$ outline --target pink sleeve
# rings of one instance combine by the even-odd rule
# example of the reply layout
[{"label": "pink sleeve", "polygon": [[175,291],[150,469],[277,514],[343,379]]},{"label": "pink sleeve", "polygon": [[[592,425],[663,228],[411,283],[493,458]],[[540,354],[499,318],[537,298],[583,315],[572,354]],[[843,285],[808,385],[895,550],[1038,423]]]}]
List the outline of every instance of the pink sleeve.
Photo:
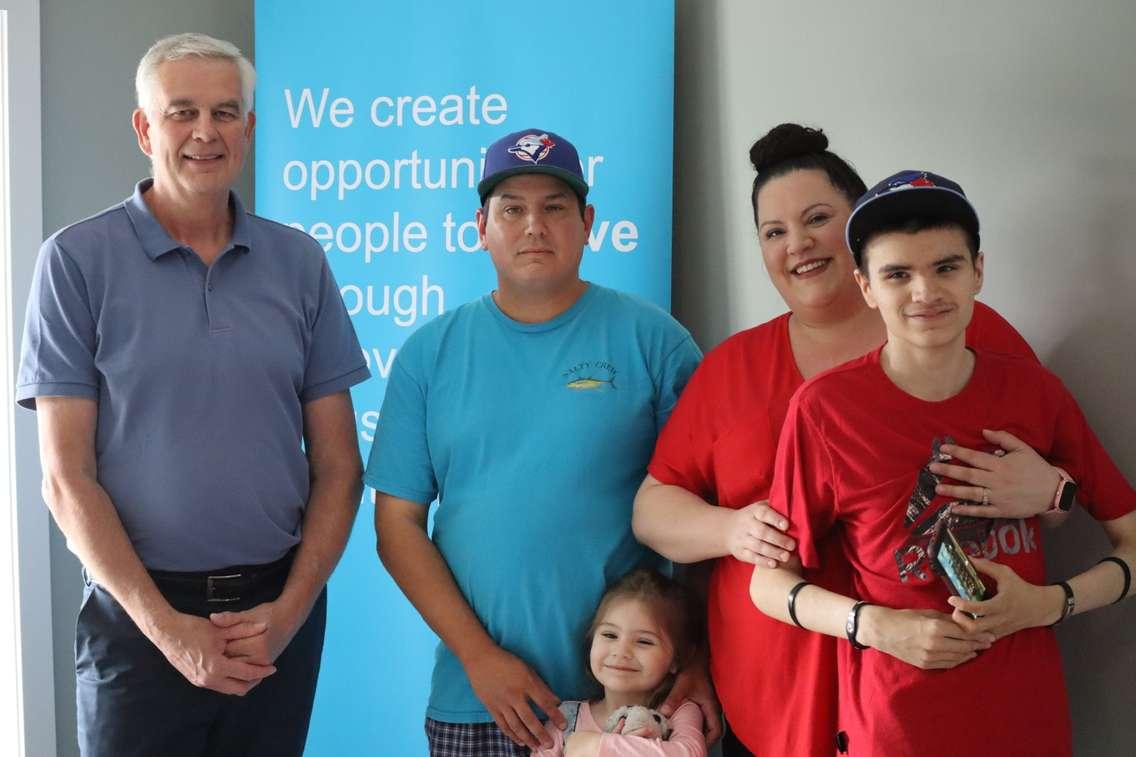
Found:
[{"label": "pink sleeve", "polygon": [[556,728],[549,721],[545,723],[545,730],[552,736],[553,742],[552,746],[547,749],[538,749],[531,752],[532,757],[563,757],[564,753],[564,740],[562,732]]},{"label": "pink sleeve", "polygon": [[707,748],[702,731],[703,717],[697,704],[687,701],[682,704],[671,717],[672,733],[666,741],[635,736],[624,736],[617,734],[604,734],[596,757],[707,757]]}]

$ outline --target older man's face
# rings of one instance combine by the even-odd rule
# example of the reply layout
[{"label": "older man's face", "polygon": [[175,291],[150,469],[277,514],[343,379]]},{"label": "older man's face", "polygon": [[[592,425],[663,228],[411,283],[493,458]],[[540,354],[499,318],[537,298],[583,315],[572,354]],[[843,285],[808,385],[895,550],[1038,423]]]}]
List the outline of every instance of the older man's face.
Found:
[{"label": "older man's face", "polygon": [[151,93],[151,101],[134,113],[134,125],[141,150],[151,158],[154,177],[154,190],[184,200],[227,193],[239,175],[250,142],[255,121],[254,114],[244,112],[241,96],[241,84],[237,65],[231,61],[192,57],[161,63]]}]

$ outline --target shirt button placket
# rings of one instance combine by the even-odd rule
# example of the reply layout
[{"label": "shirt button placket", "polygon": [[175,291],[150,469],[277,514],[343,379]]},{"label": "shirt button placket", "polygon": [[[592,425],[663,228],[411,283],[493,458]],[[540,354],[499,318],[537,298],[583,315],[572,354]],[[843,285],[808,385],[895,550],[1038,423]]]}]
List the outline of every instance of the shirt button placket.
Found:
[{"label": "shirt button placket", "polygon": [[204,284],[206,290],[205,295],[206,311],[209,328],[211,332],[216,328],[215,317],[215,308],[212,295],[214,291],[213,274],[213,269],[206,269]]},{"label": "shirt button placket", "polygon": [[206,288],[205,299],[207,306],[210,332],[216,334],[224,333],[229,331],[231,323],[224,296],[216,293],[216,289],[219,285],[218,279],[220,266],[215,264],[207,270],[205,284]]}]

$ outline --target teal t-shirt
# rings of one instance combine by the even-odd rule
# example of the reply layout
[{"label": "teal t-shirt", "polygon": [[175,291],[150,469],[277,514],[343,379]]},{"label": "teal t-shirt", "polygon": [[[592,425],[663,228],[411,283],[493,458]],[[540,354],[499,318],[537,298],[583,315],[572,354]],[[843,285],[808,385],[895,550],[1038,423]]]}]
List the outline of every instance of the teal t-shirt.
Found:
[{"label": "teal t-shirt", "polygon": [[[528,663],[561,699],[583,699],[588,693],[582,640],[604,587],[637,565],[660,559],[636,542],[631,530],[632,505],[659,432],[702,355],[686,330],[664,311],[629,295],[592,284],[567,312],[545,323],[525,324],[507,318],[488,295],[433,320],[408,338],[393,365],[364,481],[385,494],[425,504],[438,500],[432,537],[469,604],[496,642]],[[475,695],[457,658],[439,643],[427,716],[443,722],[488,722],[492,719]]]}]

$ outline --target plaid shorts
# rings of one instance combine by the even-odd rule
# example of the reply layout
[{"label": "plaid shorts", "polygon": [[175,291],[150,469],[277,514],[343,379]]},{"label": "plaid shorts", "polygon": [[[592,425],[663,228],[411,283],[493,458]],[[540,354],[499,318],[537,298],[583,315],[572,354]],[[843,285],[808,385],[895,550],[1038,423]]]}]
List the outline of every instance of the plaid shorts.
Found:
[{"label": "plaid shorts", "polygon": [[430,757],[526,757],[531,753],[527,747],[518,746],[507,737],[494,722],[484,723],[449,723],[437,721],[427,718],[425,722],[425,729],[428,741]]}]

